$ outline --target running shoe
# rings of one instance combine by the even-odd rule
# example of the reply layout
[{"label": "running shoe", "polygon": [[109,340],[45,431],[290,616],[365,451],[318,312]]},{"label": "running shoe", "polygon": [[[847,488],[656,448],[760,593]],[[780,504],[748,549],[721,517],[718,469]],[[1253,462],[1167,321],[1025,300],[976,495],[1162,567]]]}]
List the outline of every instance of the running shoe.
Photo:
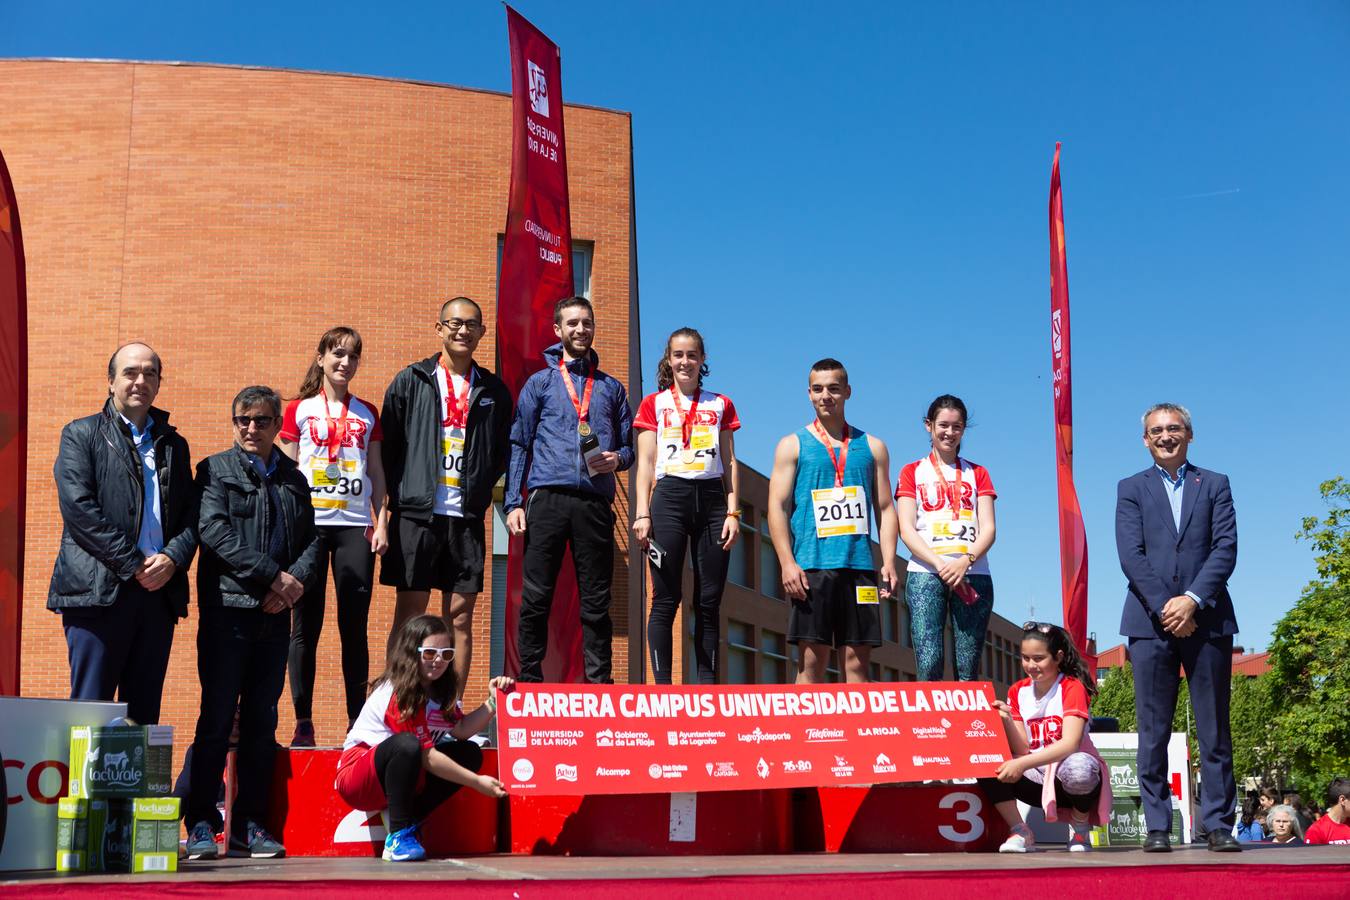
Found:
[{"label": "running shoe", "polygon": [[192,826],[189,832],[185,847],[187,858],[191,860],[201,859],[208,860],[217,859],[219,854],[214,828],[207,822],[203,820]]},{"label": "running shoe", "polygon": [[230,838],[230,855],[259,859],[280,858],[285,856],[285,847],[267,832],[265,828],[250,820],[246,826],[245,838],[241,838],[232,834]]},{"label": "running shoe", "polygon": [[1034,836],[1026,824],[1021,823],[1012,827],[1012,832],[999,848],[999,853],[1020,853],[1035,852],[1035,841]]},{"label": "running shoe", "polygon": [[1090,838],[1090,832],[1086,830],[1080,831],[1076,828],[1072,829],[1068,843],[1068,850],[1071,852],[1087,852],[1093,850]]},{"label": "running shoe", "polygon": [[418,861],[426,859],[426,852],[418,839],[417,832],[417,826],[413,825],[389,834],[386,838],[382,856],[383,860],[393,862]]},{"label": "running shoe", "polygon": [[291,748],[314,748],[316,745],[316,739],[315,730],[312,721],[298,721],[296,725],[290,744]]}]

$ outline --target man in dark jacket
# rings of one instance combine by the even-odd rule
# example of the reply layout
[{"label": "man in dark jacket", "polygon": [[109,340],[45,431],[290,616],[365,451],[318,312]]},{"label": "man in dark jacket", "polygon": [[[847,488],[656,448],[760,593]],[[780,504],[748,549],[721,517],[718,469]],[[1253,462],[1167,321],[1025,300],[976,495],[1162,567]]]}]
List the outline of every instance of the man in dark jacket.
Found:
[{"label": "man in dark jacket", "polygon": [[47,607],[62,614],[71,672],[71,699],[111,701],[116,697],[127,704],[129,718],[141,724],[157,723],[176,620],[186,615],[188,596],[187,569],[197,548],[195,490],[192,484],[188,443],[168,421],[170,414],[153,406],[163,375],[160,359],[146,344],[130,343],[118,349],[108,361],[109,397],[100,413],[73,421],[64,427],[54,473],[64,529],[49,588]]},{"label": "man in dark jacket", "polygon": [[274,760],[277,703],[284,686],[292,609],[317,575],[319,547],[308,483],[296,464],[274,446],[283,421],[280,397],[268,387],[252,386],[238,393],[232,406],[236,445],[203,461],[197,468],[202,555],[196,572],[200,615],[196,654],[203,697],[193,745],[185,820],[190,825],[187,851],[190,859],[216,857],[215,833],[222,827],[216,804],[236,707],[239,713],[238,784],[231,819],[230,849],[256,858],[284,856],[284,848],[264,829]]},{"label": "man in dark jacket", "polygon": [[382,447],[390,510],[389,547],[381,562],[381,583],[397,589],[390,644],[404,621],[426,612],[431,589],[442,591],[442,614],[451,624],[454,646],[453,666],[461,696],[467,681],[472,653],[472,617],[482,584],[486,550],[484,516],[491,505],[494,486],[506,469],[513,402],[503,382],[472,359],[485,331],[480,306],[468,297],[455,297],[441,306],[436,327],[443,352],[403,368],[388,387],[381,415]]},{"label": "man in dark jacket", "polygon": [[[591,348],[595,333],[593,307],[583,296],[561,299],[555,307],[555,333],[561,341],[544,352],[546,367],[530,376],[522,390],[511,431],[511,458],[504,501],[510,533],[525,536],[522,595],[518,627],[519,681],[542,682],[550,611],[556,582],[566,550],[570,544],[578,587],[586,677],[589,683],[611,683],[612,625],[609,612],[613,571],[615,472],[628,469],[634,461],[631,432],[632,416],[623,384],[598,369],[598,357]],[[522,506],[522,486],[529,491],[528,506]]]}]

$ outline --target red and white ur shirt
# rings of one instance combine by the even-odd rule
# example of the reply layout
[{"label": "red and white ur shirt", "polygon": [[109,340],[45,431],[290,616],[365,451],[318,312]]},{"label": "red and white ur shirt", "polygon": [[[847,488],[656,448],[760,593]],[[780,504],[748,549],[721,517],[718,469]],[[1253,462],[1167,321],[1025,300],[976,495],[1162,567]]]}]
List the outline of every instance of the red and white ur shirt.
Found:
[{"label": "red and white ur shirt", "polygon": [[720,431],[734,432],[742,426],[731,399],[715,392],[699,391],[697,405],[692,412],[687,447],[682,423],[693,407],[692,399],[681,393],[678,408],[671,388],[645,396],[632,423],[634,428],[656,432],[657,446],[656,480],[669,476],[693,480],[720,478],[723,473],[720,446]]},{"label": "red and white ur shirt", "polygon": [[[916,501],[916,530],[938,556],[959,556],[969,552],[979,533],[977,498],[997,496],[987,470],[981,466],[960,458],[960,494],[959,507],[954,516],[948,490],[944,490],[943,484],[954,485],[956,478],[956,468],[942,463],[941,479],[930,455],[902,467],[894,498],[910,498]],[[969,567],[968,574],[990,575],[987,557],[982,556]],[[907,571],[935,573],[935,569],[916,558],[910,558]]]},{"label": "red and white ur shirt", "polygon": [[1036,697],[1031,678],[1023,678],[1010,688],[1008,701],[1013,719],[1024,723],[1029,751],[1033,752],[1053,744],[1062,737],[1064,718],[1071,716],[1090,721],[1089,700],[1086,688],[1077,678],[1068,678],[1060,673],[1054,686],[1041,698]]},{"label": "red and white ur shirt", "polygon": [[[367,471],[367,458],[370,443],[383,440],[378,414],[373,406],[351,394],[345,419],[339,402],[329,402],[326,416],[324,396],[316,395],[291,401],[285,409],[280,437],[298,444],[297,461],[309,484],[317,526],[371,526],[369,497],[371,486]],[[337,438],[336,459],[331,458],[330,434]]]},{"label": "red and white ur shirt", "polygon": [[430,701],[410,719],[402,720],[391,681],[383,681],[372,691],[348,734],[343,746],[344,751],[359,745],[374,747],[395,734],[408,732],[415,735],[424,749],[432,748],[437,741],[446,736],[464,717],[462,707],[458,702],[446,713],[439,704]]}]

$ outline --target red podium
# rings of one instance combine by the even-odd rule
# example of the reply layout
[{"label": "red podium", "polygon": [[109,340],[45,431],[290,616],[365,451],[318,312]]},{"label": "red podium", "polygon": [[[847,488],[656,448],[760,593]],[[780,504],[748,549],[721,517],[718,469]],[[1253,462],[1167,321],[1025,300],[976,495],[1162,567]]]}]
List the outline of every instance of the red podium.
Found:
[{"label": "red podium", "polygon": [[[368,857],[381,855],[386,834],[385,823],[379,811],[354,811],[340,799],[333,786],[340,749],[279,749],[276,756],[268,829],[285,845],[289,856],[338,857]],[[424,824],[420,835],[430,856],[459,856],[491,853],[497,851],[499,802],[465,787],[436,809]],[[497,751],[490,749],[484,750],[484,772],[497,773]]]},{"label": "red podium", "polygon": [[1008,835],[1007,825],[975,784],[884,785],[803,789],[796,793],[793,814],[796,850],[801,851],[850,852],[982,852],[994,851]]}]

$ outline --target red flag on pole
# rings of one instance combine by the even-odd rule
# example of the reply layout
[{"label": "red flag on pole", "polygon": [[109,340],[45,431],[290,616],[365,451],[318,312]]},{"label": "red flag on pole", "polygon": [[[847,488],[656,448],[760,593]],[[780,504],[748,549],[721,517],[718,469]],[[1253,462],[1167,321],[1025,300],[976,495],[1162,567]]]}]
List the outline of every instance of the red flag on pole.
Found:
[{"label": "red flag on pole", "polygon": [[[512,76],[513,123],[511,183],[499,289],[497,326],[499,373],[513,396],[517,396],[530,374],[544,366],[542,352],[557,340],[553,331],[553,307],[558,300],[574,293],[559,48],[516,11],[507,6]],[[544,665],[545,681],[578,682],[583,680],[579,599],[569,553],[556,582],[549,626],[549,652]],[[521,596],[523,539],[514,536],[510,541],[505,626],[505,671],[513,675],[519,671],[517,632]]]},{"label": "red flag on pole", "polygon": [[18,695],[20,687],[20,668],[26,488],[27,371],[26,292],[25,264],[19,217],[12,183],[2,155],[0,155],[0,695]]},{"label": "red flag on pole", "polygon": [[1069,299],[1062,199],[1059,162],[1061,145],[1057,141],[1052,170],[1049,200],[1052,371],[1053,378],[1063,616],[1064,626],[1081,652],[1087,651],[1088,560],[1085,528],[1073,479],[1072,384]]}]

